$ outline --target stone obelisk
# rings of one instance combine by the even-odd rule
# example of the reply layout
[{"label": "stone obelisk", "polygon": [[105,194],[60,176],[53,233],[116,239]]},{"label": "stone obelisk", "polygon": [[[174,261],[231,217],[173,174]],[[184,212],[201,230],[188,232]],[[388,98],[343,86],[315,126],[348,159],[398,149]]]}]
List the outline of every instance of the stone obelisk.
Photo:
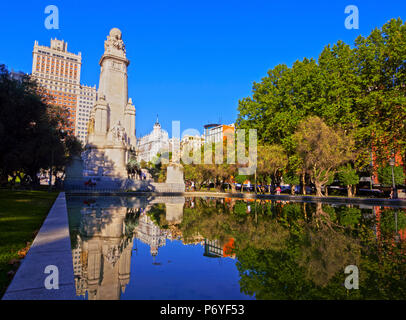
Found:
[{"label": "stone obelisk", "polygon": [[94,176],[127,177],[126,166],[130,155],[130,151],[136,147],[135,126],[135,109],[132,104],[132,100],[128,98],[128,83],[127,68],[130,62],[126,57],[126,52],[122,37],[121,31],[116,28],[112,28],[104,44],[105,51],[99,62],[101,67],[98,94],[98,96],[90,115],[87,141],[83,155],[85,175]]}]

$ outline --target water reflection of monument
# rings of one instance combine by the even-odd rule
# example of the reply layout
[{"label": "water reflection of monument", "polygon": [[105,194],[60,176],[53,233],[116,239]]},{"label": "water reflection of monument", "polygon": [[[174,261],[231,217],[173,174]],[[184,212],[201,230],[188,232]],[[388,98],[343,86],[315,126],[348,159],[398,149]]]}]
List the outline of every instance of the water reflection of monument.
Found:
[{"label": "water reflection of monument", "polygon": [[120,298],[120,292],[124,292],[130,278],[130,268],[133,237],[132,229],[135,229],[132,225],[134,212],[125,207],[109,208],[88,207],[81,210],[82,216],[79,233],[77,236],[77,247],[72,250],[73,262],[77,295],[84,295],[87,290],[89,300],[96,300],[103,299],[114,300]]},{"label": "water reflection of monument", "polygon": [[165,203],[165,214],[167,221],[174,221],[178,222],[182,221],[184,198],[170,197],[172,198],[159,198],[148,200],[138,198],[130,199],[119,198],[117,202],[109,206],[101,201],[86,202],[85,206],[81,203],[79,228],[75,238],[76,246],[73,247],[72,252],[76,291],[77,296],[84,296],[87,290],[89,300],[115,300],[120,298],[130,280],[130,272],[133,243],[134,238],[138,238],[144,243],[150,246],[151,256],[156,257],[158,249],[166,244],[166,239],[173,239],[170,230],[160,228],[151,218],[148,214],[154,204]]}]

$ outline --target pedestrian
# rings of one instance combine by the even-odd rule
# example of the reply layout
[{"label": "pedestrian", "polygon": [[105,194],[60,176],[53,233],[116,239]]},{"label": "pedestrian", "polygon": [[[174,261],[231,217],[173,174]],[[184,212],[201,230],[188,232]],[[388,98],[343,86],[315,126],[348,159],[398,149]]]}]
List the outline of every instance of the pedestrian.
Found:
[{"label": "pedestrian", "polygon": [[281,194],[281,187],[278,185],[276,189],[276,194],[279,195]]}]

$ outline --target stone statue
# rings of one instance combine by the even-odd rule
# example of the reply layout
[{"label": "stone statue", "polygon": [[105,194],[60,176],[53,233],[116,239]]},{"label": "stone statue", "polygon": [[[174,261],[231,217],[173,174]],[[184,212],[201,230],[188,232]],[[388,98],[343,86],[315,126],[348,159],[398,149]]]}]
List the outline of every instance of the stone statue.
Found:
[{"label": "stone statue", "polygon": [[90,119],[88,123],[88,134],[94,133],[94,118],[90,118]]},{"label": "stone statue", "polygon": [[108,37],[107,35],[107,40],[105,40],[104,47],[106,52],[111,50],[109,49],[113,48],[122,51],[125,53],[126,53],[125,46],[123,41],[121,38],[121,32],[119,29],[115,28],[113,28],[113,30],[112,28]]}]

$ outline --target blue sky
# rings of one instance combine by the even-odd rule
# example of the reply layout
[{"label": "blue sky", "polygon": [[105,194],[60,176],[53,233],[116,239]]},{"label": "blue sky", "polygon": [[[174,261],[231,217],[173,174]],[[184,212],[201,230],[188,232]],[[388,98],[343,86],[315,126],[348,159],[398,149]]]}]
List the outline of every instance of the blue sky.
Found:
[{"label": "blue sky", "polygon": [[[3,1],[0,25],[3,34],[0,43],[0,62],[15,70],[31,72],[33,41],[38,40],[40,45],[50,45],[50,38],[63,39],[68,42],[68,52],[82,52],[82,70],[81,83],[98,86],[100,68],[98,62],[104,50],[104,40],[113,26],[121,29],[127,50],[127,56],[131,62],[129,68],[129,91],[137,110],[137,136],[144,135],[151,130],[157,114],[163,127],[171,133],[171,120],[181,120],[181,131],[192,127],[202,132],[204,124],[211,122],[233,123],[237,116],[238,100],[251,94],[253,81],[260,81],[269,69],[280,63],[290,64],[307,56],[316,58],[324,46],[342,40],[351,45],[358,34],[367,35],[376,27],[380,27],[391,18],[406,18],[406,0],[330,1],[255,0],[245,1],[213,0],[197,1],[141,1],[137,0],[119,1],[55,1]],[[48,30],[44,27],[45,7],[52,4],[59,8],[59,30]],[[347,5],[359,6],[359,30],[347,30],[343,24],[347,15],[343,11]]]}]

